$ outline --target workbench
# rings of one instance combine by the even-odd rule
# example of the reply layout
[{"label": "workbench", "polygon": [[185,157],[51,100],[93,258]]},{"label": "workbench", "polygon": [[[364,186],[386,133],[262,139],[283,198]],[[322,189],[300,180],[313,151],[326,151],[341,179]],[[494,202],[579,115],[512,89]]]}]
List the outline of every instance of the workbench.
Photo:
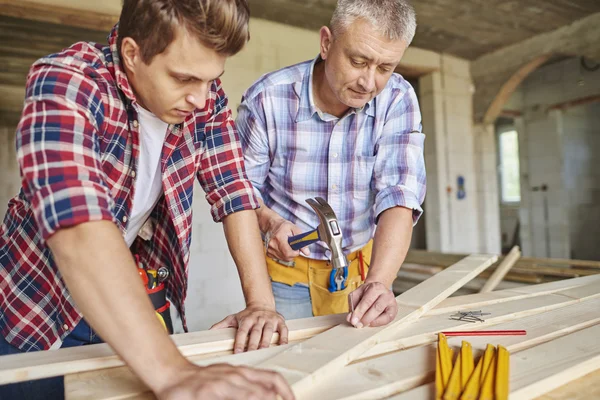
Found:
[{"label": "workbench", "polygon": [[[299,394],[298,399],[433,399],[437,332],[443,331],[487,329],[526,329],[527,336],[448,338],[449,345],[458,349],[462,339],[470,341],[475,353],[483,351],[488,343],[505,346],[510,352],[510,399],[581,399],[600,398],[600,314],[600,274],[491,292],[445,298],[421,316],[399,329],[370,341],[365,351],[338,370],[329,367],[327,374]],[[154,397],[106,344],[3,357],[0,363],[0,384],[65,374],[66,399],[84,399],[150,399]],[[231,354],[236,331],[229,329],[174,335],[173,339],[184,355],[201,366],[219,362],[261,366],[268,365],[298,344],[313,341],[331,330],[346,328],[345,315],[328,316],[288,321],[290,344],[236,355]],[[483,322],[472,323],[450,319],[460,310],[483,310],[486,314]],[[362,328],[363,333],[377,328]],[[298,364],[304,362],[300,351]]]}]

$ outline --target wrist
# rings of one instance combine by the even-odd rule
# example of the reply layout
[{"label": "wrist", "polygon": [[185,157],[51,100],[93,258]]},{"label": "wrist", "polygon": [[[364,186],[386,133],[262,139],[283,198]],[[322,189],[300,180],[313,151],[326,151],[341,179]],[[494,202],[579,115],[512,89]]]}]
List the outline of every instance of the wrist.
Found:
[{"label": "wrist", "polygon": [[387,287],[387,288],[391,288],[394,280],[395,280],[395,277],[391,279],[387,277],[368,274],[365,280],[364,284],[379,283],[380,283]]},{"label": "wrist", "polygon": [[147,377],[150,379],[143,379],[148,387],[155,393],[160,393],[171,386],[176,382],[184,370],[195,366],[190,362],[177,350],[177,352],[169,357],[161,364],[159,368],[152,369],[157,372],[154,376]]},{"label": "wrist", "polygon": [[272,299],[264,299],[247,301],[246,304],[246,308],[253,308],[262,309],[275,310],[275,303],[274,298],[270,298]]}]

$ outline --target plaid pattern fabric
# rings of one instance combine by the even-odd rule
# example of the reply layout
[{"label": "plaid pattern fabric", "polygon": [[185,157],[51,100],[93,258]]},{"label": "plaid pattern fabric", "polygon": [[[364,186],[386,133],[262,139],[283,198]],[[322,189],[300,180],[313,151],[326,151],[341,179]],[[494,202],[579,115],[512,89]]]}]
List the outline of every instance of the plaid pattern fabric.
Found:
[{"label": "plaid pattern fabric", "polygon": [[[312,70],[317,58],[263,76],[244,94],[236,122],[244,148],[247,173],[255,188],[256,194],[273,210],[305,231],[316,228],[319,220],[305,200],[310,197],[320,196],[327,200],[335,212],[343,233],[343,248],[346,254],[363,247],[373,237],[376,219],[385,210],[395,206],[412,208],[414,224],[419,219],[426,190],[426,178],[423,152],[424,136],[421,132],[421,117],[415,92],[411,85],[398,74],[393,74],[384,90],[360,110],[352,110],[341,119],[324,113],[315,107],[312,91]],[[311,246],[311,258],[326,259],[326,246],[318,243]]]},{"label": "plaid pattern fabric", "polygon": [[[8,211],[0,228],[0,319],[1,333],[9,342],[25,351],[47,349],[66,336],[81,318],[44,241],[59,229],[90,221],[111,220],[125,233],[132,205],[139,147],[139,125],[134,105],[135,97],[120,63],[116,45],[117,31],[115,26],[109,37],[109,46],[83,42],[34,63],[28,77],[24,110],[17,132],[17,153],[22,179],[22,190],[9,202]],[[147,241],[138,237],[132,248],[147,266],[166,266],[171,270],[166,292],[183,317],[191,239],[193,183],[196,176],[211,206],[212,217],[216,221],[235,211],[256,209],[258,204],[245,173],[241,145],[219,80],[213,83],[205,108],[194,113],[181,124],[169,126],[161,158],[164,193],[149,218],[153,227],[153,238]]]}]

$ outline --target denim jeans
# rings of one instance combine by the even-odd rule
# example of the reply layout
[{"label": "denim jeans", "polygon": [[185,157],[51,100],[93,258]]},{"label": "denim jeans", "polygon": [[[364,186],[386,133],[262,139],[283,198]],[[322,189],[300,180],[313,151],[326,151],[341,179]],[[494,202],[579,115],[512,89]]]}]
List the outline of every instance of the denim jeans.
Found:
[{"label": "denim jeans", "polygon": [[277,282],[272,282],[272,287],[277,311],[287,320],[292,319],[313,317],[312,308],[312,304],[308,286],[300,284],[297,284],[293,286]]},{"label": "denim jeans", "polygon": [[[6,385],[0,385],[0,400],[47,400],[64,399],[64,377],[49,378]],[[73,330],[63,341],[61,348],[72,347],[90,344],[102,343],[102,339],[96,334],[86,322],[82,319],[80,323]],[[24,352],[8,343],[2,335],[0,335],[0,363],[2,363],[2,356],[7,355],[23,353]]]}]

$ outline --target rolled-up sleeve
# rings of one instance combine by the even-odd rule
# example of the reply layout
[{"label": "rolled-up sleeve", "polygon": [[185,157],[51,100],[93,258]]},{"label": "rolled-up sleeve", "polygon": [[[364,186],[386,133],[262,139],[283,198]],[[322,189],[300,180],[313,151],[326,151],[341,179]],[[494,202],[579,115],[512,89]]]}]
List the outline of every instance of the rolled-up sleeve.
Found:
[{"label": "rolled-up sleeve", "polygon": [[98,131],[104,120],[104,111],[100,93],[94,81],[82,71],[73,66],[38,63],[33,66],[29,76],[23,113],[16,134],[17,158],[21,173],[24,195],[31,204],[35,220],[44,242],[59,229],[90,221],[115,220],[112,211],[114,204],[101,165]]},{"label": "rolled-up sleeve", "polygon": [[258,203],[251,184],[246,174],[241,144],[231,111],[228,106],[228,99],[217,81],[215,90],[217,94],[215,105],[214,116],[205,124],[205,142],[201,157],[198,178],[201,185],[206,194],[206,198],[211,206],[211,214],[215,222],[220,222],[227,215],[244,210],[252,210],[258,208]]},{"label": "rolled-up sleeve", "polygon": [[374,169],[374,187],[376,192],[375,205],[377,217],[387,209],[398,206],[406,207],[413,210],[413,221],[415,225],[423,212],[422,206],[426,191],[426,176],[423,149],[425,136],[422,132],[421,116],[416,95],[412,86],[407,92],[399,96],[391,108],[386,119],[382,134],[376,145],[376,159]]},{"label": "rolled-up sleeve", "polygon": [[257,104],[259,98],[249,99],[244,98],[238,109],[238,115],[236,119],[236,125],[238,128],[242,144],[247,174],[255,190],[256,196],[263,200],[261,192],[262,192],[270,167],[270,163],[268,135],[265,125],[264,116],[261,112],[257,111],[259,107]]}]

